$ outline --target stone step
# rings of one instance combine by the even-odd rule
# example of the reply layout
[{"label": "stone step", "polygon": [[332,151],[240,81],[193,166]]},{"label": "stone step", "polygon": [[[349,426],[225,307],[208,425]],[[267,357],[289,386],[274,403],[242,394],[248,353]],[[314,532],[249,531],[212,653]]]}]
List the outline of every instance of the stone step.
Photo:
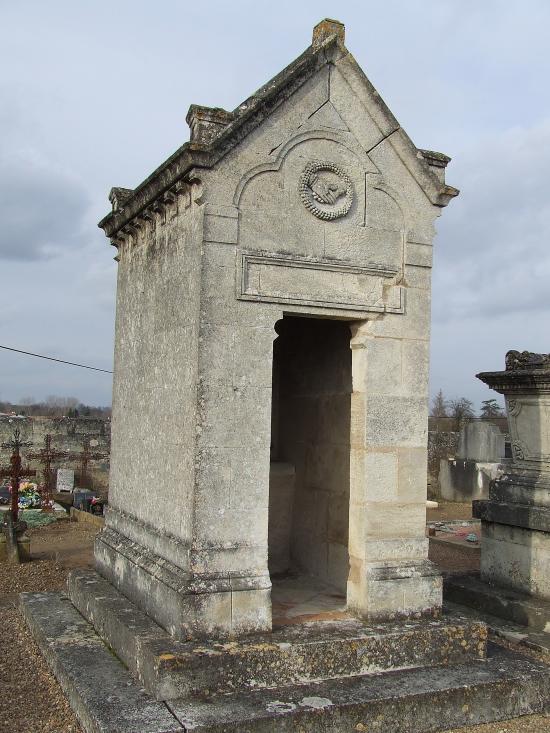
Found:
[{"label": "stone step", "polygon": [[173,699],[165,703],[156,701],[146,693],[67,599],[59,592],[21,595],[22,611],[41,649],[59,681],[79,719],[85,733],[182,733],[189,730],[198,733],[267,733],[291,731],[306,733],[339,733],[344,730],[386,733],[435,733],[459,726],[506,719],[524,714],[547,712],[550,708],[550,667],[490,645],[487,660],[470,660],[461,664],[388,672],[303,684],[292,684],[272,689],[249,690],[223,695],[212,695],[209,687],[192,697]]},{"label": "stone step", "polygon": [[476,609],[446,600],[443,607],[449,613],[455,614],[482,621],[487,625],[489,634],[512,643],[517,646],[532,650],[542,655],[550,662],[550,633],[539,631],[481,611]]},{"label": "stone step", "polygon": [[177,642],[93,570],[77,570],[70,574],[68,588],[72,602],[118,656],[140,680],[146,689],[159,700],[192,695],[197,692],[226,693],[245,688],[267,688],[318,680],[349,677],[391,670],[413,668],[442,664],[457,664],[486,657],[486,627],[482,622],[458,617],[403,622],[392,624],[367,625],[355,619],[326,622],[315,622],[279,628],[271,633],[224,641]]},{"label": "stone step", "polygon": [[36,641],[67,697],[84,730],[89,733],[181,733],[185,730],[165,704],[154,699],[137,684],[129,672],[104,644],[92,627],[78,612],[68,598],[59,593],[25,593],[20,596],[21,611]]},{"label": "stone step", "polygon": [[469,606],[490,614],[537,631],[550,633],[550,602],[520,593],[514,590],[495,585],[489,585],[483,582],[478,575],[454,575],[447,577],[444,581],[444,595],[445,599],[459,604]]},{"label": "stone step", "polygon": [[171,700],[167,704],[186,730],[201,733],[265,733],[292,731],[303,733],[339,733],[343,731],[363,731],[383,733],[436,733],[456,727],[502,720],[528,714],[545,712],[550,709],[550,668],[490,644],[490,655],[487,660],[452,666],[402,671],[266,690],[256,690],[241,694],[221,696],[200,700]]}]

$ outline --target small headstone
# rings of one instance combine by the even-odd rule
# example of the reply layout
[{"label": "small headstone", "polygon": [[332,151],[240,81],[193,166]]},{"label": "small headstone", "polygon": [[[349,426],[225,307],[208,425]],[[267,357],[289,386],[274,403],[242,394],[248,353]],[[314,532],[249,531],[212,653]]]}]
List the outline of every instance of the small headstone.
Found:
[{"label": "small headstone", "polygon": [[59,468],[57,471],[57,481],[56,486],[57,492],[73,492],[74,486],[74,470],[72,469]]}]

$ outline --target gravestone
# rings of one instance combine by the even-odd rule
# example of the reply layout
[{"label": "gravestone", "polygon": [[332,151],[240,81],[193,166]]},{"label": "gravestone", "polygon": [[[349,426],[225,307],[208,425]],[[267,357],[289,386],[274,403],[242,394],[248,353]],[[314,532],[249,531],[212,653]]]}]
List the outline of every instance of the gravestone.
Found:
[{"label": "gravestone", "polygon": [[[542,667],[486,659],[486,628],[478,622],[441,616],[442,576],[429,559],[425,530],[430,286],[434,221],[457,191],[445,183],[446,155],[416,148],[344,46],[344,26],[326,19],[315,27],[310,48],[233,112],[191,105],[187,118],[192,138],[137,188],[111,190],[112,211],[99,223],[117,250],[118,277],[109,510],[95,544],[96,570],[72,571],[68,585],[70,601],[59,594],[25,597],[22,609],[88,730],[166,733],[173,731],[371,730],[383,719],[386,730],[423,731],[518,712],[541,708],[548,676]],[[272,603],[280,609],[302,603],[312,610],[305,624],[273,624]],[[270,567],[289,571],[280,586]],[[93,699],[81,681],[94,678]],[[510,695],[520,673],[521,695]]]},{"label": "gravestone", "polygon": [[458,449],[456,458],[449,458],[441,459],[438,479],[440,496],[444,501],[467,502],[474,500],[488,498],[489,485],[502,474],[502,462],[505,452],[505,436],[495,424],[478,420],[468,422],[463,426],[460,432]]},{"label": "gravestone", "polygon": [[505,436],[496,425],[488,422],[476,420],[468,422],[463,426],[460,432],[457,457],[461,459],[470,460],[485,463],[500,463],[504,457],[505,451]]},{"label": "gravestone", "polygon": [[73,492],[74,486],[74,470],[72,469],[58,468],[57,471],[56,484],[56,488],[57,492]]}]

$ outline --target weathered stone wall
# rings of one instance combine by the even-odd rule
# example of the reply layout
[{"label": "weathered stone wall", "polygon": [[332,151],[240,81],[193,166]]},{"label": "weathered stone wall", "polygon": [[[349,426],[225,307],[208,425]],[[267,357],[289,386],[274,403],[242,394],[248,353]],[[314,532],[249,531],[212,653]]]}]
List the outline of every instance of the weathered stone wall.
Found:
[{"label": "weathered stone wall", "polygon": [[[113,396],[113,432],[110,498],[112,516],[128,538],[138,539],[136,520],[156,527],[162,537],[155,549],[163,558],[174,559],[175,547],[170,538],[176,536],[184,543],[189,539],[192,519],[190,508],[193,492],[197,374],[198,300],[200,284],[200,245],[196,238],[201,226],[202,213],[189,195],[183,195],[168,203],[161,213],[154,214],[119,252]],[[187,549],[178,543],[178,559],[184,567],[187,562]],[[162,502],[157,499],[153,487],[162,486]]]},{"label": "weathered stone wall", "polygon": [[[29,451],[35,452],[43,448],[45,435],[52,435],[52,449],[81,454],[84,441],[90,439],[90,451],[106,454],[104,459],[90,461],[88,468],[91,478],[92,488],[103,494],[107,493],[109,482],[111,427],[110,420],[83,417],[75,418],[54,418],[37,416],[24,418],[0,417],[0,444],[11,439],[14,428],[20,428],[22,441],[31,441],[33,446],[23,448],[21,452],[26,464],[26,456]],[[79,459],[67,461],[54,461],[52,467],[73,468],[76,472],[76,478],[78,482]],[[9,464],[10,449],[0,448],[0,464],[5,465]],[[37,460],[27,461],[36,470],[41,471],[41,466]]]}]

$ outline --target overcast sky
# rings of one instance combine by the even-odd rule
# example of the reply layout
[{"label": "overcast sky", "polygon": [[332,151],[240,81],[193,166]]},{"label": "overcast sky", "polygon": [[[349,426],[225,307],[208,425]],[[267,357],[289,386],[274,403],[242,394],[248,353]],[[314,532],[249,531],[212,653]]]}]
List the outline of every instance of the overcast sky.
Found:
[{"label": "overcast sky", "polygon": [[[399,0],[345,2],[266,0],[222,2],[86,0],[0,0],[0,344],[110,369],[112,365],[115,282],[114,251],[95,224],[109,209],[107,194],[112,186],[134,187],[189,137],[185,116],[190,103],[233,108],[309,46],[313,24],[328,15],[346,23],[346,44],[417,146],[445,152],[452,157],[446,181],[462,190],[438,219],[435,245],[431,393],[441,388],[449,397],[466,395],[476,403],[495,395],[474,378],[477,371],[501,369],[507,349],[549,351],[550,279],[550,2],[546,0]],[[0,351],[0,399],[73,395],[88,403],[110,404],[111,376]]]}]

